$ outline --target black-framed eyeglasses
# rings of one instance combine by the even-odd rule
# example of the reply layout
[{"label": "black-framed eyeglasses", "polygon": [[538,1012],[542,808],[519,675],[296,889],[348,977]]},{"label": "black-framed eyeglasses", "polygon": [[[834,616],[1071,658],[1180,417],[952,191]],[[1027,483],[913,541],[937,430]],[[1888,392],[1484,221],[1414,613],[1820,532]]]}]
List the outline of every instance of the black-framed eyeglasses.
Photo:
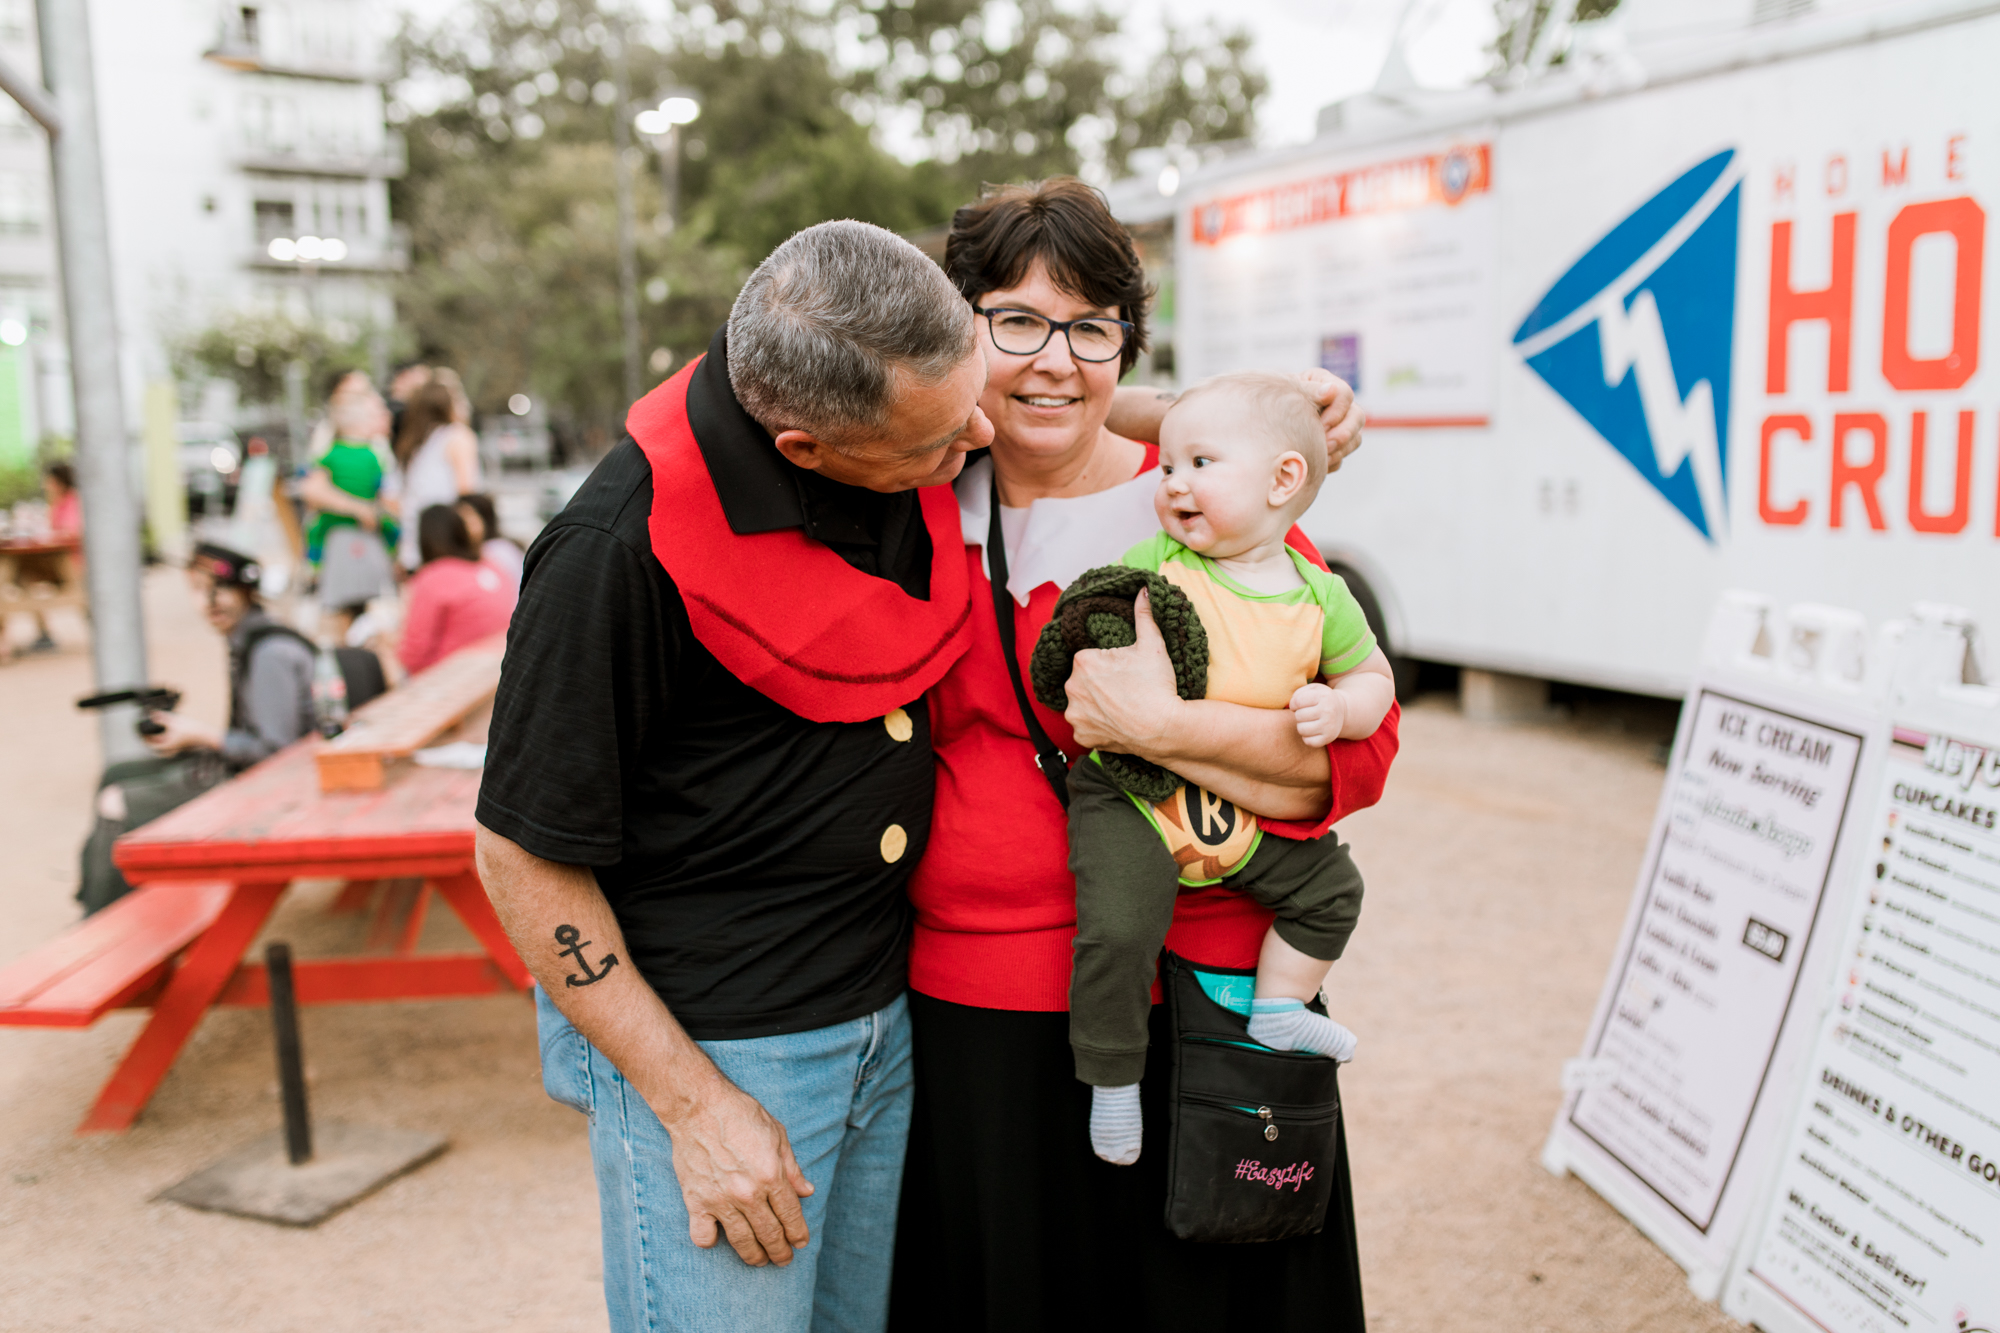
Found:
[{"label": "black-framed eyeglasses", "polygon": [[1084,362],[1105,362],[1120,357],[1135,326],[1130,322],[1096,316],[1067,321],[1055,321],[1026,310],[974,306],[975,313],[987,317],[991,339],[998,350],[1013,355],[1033,355],[1039,353],[1056,332],[1064,333],[1072,356]]}]

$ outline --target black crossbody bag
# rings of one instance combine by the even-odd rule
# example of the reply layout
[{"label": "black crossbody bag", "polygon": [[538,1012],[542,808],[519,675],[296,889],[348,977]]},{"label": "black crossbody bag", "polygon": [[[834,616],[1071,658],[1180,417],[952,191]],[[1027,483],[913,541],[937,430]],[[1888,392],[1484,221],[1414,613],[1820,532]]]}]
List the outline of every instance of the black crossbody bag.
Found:
[{"label": "black crossbody bag", "polygon": [[[1186,960],[1164,951],[1161,978],[1174,1038],[1170,1092],[1170,1141],[1164,1223],[1178,1239],[1225,1243],[1261,1242],[1320,1232],[1333,1191],[1340,1105],[1336,1062],[1321,1055],[1273,1050],[1250,1039],[1245,1018],[1210,998]],[[1068,757],[1053,742],[1032,712],[1019,664],[996,477],[991,487],[987,558],[1000,645],[1038,766],[1060,804],[1068,808]],[[1204,967],[1202,971],[1228,975],[1230,970]]]}]

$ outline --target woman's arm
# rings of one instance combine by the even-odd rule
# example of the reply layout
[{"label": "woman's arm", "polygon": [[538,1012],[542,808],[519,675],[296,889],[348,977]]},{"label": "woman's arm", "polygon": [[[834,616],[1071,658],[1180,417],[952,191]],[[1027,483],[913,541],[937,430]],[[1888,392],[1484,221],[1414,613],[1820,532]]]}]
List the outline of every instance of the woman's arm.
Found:
[{"label": "woman's arm", "polygon": [[341,490],[332,480],[329,472],[323,467],[312,468],[300,486],[300,497],[311,507],[317,510],[346,515],[354,518],[364,527],[372,530],[378,525],[378,510],[373,502]]},{"label": "woman's arm", "polygon": [[[1349,386],[1329,372],[1317,369],[1303,372],[1298,377],[1306,383],[1322,407],[1321,419],[1326,435],[1329,471],[1338,470],[1344,458],[1360,446],[1363,415]],[[1125,386],[1115,390],[1106,424],[1113,433],[1134,440],[1157,441],[1163,417],[1179,395],[1150,386]]]},{"label": "woman's arm", "polygon": [[1172,664],[1156,624],[1142,602],[1136,621],[1138,640],[1131,648],[1077,652],[1066,689],[1069,705],[1065,715],[1080,746],[1135,754],[1172,769],[1181,776],[1253,812],[1280,821],[1308,822],[1321,818],[1329,809],[1331,772],[1327,749],[1305,744],[1290,710],[1259,709],[1217,700],[1181,700],[1175,690]]},{"label": "woman's arm", "polygon": [[478,440],[476,434],[468,427],[461,425],[449,434],[445,446],[448,460],[452,468],[458,491],[460,495],[476,493],[480,488],[478,464]]},{"label": "woman's arm", "polygon": [[1168,768],[1187,780],[1253,812],[1279,821],[1312,822],[1329,810],[1331,769],[1327,748],[1304,744],[1289,710],[1261,709],[1214,700],[1176,701],[1182,706],[1168,713],[1164,729],[1141,756]]}]

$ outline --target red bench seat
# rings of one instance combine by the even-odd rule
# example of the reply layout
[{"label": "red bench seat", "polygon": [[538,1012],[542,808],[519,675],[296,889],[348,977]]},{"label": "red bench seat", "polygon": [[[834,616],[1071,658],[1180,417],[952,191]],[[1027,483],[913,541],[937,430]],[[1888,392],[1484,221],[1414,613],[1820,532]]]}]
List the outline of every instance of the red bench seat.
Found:
[{"label": "red bench seat", "polygon": [[167,977],[176,956],[213,924],[229,899],[231,887],[228,883],[144,883],[124,897],[0,970],[0,1026],[88,1027],[107,1011],[133,1004]]}]

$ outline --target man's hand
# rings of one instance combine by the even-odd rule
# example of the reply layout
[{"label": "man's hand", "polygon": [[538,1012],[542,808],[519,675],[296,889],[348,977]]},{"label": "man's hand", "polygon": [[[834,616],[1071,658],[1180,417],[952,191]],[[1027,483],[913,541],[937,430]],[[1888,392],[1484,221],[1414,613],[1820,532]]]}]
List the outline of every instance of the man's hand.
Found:
[{"label": "man's hand", "polygon": [[170,756],[195,748],[220,749],[223,743],[222,733],[217,729],[192,717],[173,712],[153,711],[149,716],[152,721],[165,729],[161,732],[144,738],[149,747],[162,756]]},{"label": "man's hand", "polygon": [[[612,1062],[639,1093],[672,1138],[674,1167],[688,1209],[691,1239],[703,1248],[715,1245],[719,1229],[747,1265],[786,1264],[809,1237],[798,1199],[814,1191],[795,1160],[784,1127],[752,1097],[722,1074],[634,967],[622,932],[590,868],[546,861],[481,825],[476,842],[478,874],[511,941],[544,990],[587,1041]],[[591,942],[590,959],[618,958],[586,980],[577,975],[577,940]]]},{"label": "man's hand", "polygon": [[798,1200],[814,1192],[792,1153],[784,1127],[753,1098],[717,1074],[713,1087],[693,1100],[673,1119],[661,1117],[673,1141],[673,1166],[687,1205],[692,1243],[704,1248],[713,1247],[722,1233],[748,1266],[789,1265],[795,1249],[806,1246],[810,1234]]},{"label": "man's hand", "polygon": [[1308,745],[1323,747],[1340,738],[1347,716],[1347,698],[1332,687],[1316,681],[1300,687],[1290,699],[1288,707],[1292,710],[1300,738]]},{"label": "man's hand", "polygon": [[1300,372],[1299,377],[1306,385],[1322,408],[1321,421],[1326,434],[1328,472],[1337,471],[1346,457],[1360,447],[1364,416],[1349,385],[1323,368]]},{"label": "man's hand", "polygon": [[1172,661],[1151,612],[1148,594],[1142,589],[1135,602],[1135,644],[1124,648],[1105,650],[1092,649],[1076,652],[1066,689],[1069,705],[1065,714],[1081,747],[1123,753],[1148,754],[1167,728],[1167,715],[1180,704]]}]

